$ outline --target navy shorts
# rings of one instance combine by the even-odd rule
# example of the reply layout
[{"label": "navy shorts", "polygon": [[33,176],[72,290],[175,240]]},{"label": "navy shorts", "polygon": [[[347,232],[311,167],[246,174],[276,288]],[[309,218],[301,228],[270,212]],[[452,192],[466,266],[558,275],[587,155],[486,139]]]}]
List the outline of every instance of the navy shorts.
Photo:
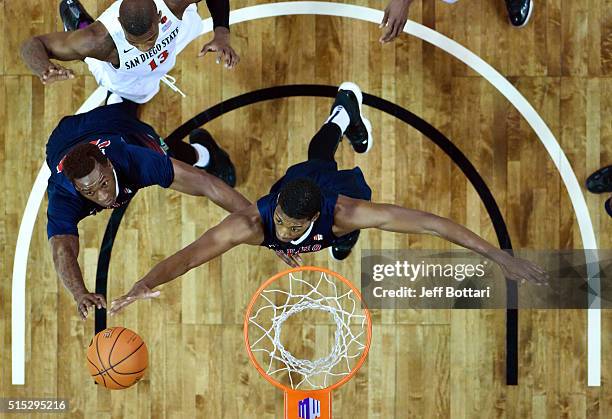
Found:
[{"label": "navy shorts", "polygon": [[271,192],[279,192],[274,189],[280,189],[280,185],[287,181],[298,178],[307,178],[312,180],[322,188],[348,197],[370,201],[372,193],[371,189],[367,183],[361,169],[357,167],[347,170],[338,170],[337,163],[332,161],[317,159],[310,159],[310,160],[291,166],[283,177],[276,182],[271,189]]}]

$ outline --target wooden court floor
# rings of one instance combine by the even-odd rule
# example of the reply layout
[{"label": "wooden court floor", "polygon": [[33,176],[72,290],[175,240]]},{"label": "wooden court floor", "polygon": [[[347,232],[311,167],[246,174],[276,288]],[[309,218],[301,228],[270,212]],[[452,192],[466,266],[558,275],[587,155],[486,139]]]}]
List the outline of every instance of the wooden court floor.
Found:
[{"label": "wooden court floor", "polygon": [[[0,81],[1,237],[0,327],[1,397],[65,397],[71,402],[70,418],[282,418],[282,395],[260,377],[248,361],[243,345],[241,322],[246,304],[259,283],[285,267],[269,250],[241,247],[165,286],[158,301],[139,302],[108,323],[138,330],[150,349],[150,369],[136,388],[111,393],[94,385],[87,374],[85,352],[94,330],[93,319],[79,320],[73,301],[56,278],[46,238],[46,201],[39,211],[30,249],[27,280],[26,386],[11,386],[11,278],[17,233],[28,196],[43,159],[46,139],[61,117],[75,112],[96,86],[83,63],[73,63],[77,78],[45,87],[25,69],[18,56],[18,45],[30,35],[61,29],[56,0],[30,1],[0,0]],[[407,34],[391,45],[380,46],[377,25],[343,18],[301,16],[270,18],[232,26],[232,42],[243,61],[231,72],[215,66],[213,57],[195,58],[205,39],[198,39],[183,52],[172,74],[187,97],[183,99],[165,86],[143,110],[142,118],[164,136],[197,113],[233,96],[265,87],[294,83],[337,84],[352,79],[365,91],[401,105],[439,129],[467,155],[489,186],[504,216],[515,248],[544,249],[579,249],[584,246],[567,191],[550,157],[525,120],[495,88],[459,61]],[[607,418],[612,410],[612,312],[602,311],[602,387],[586,385],[586,311],[520,311],[519,386],[505,386],[505,311],[405,311],[374,311],[374,340],[368,360],[356,378],[334,395],[335,418]],[[433,0],[415,1],[409,16],[470,48],[509,79],[542,116],[563,148],[580,182],[596,169],[612,162],[612,6],[605,0],[537,0],[532,22],[520,31],[508,27],[502,0],[463,0],[452,6]],[[370,154],[357,157],[342,143],[337,156],[341,167],[361,166],[373,190],[375,200],[396,203],[450,217],[495,243],[493,227],[476,192],[447,156],[412,127],[370,108],[376,143]],[[288,166],[305,159],[308,141],[326,117],[331,100],[320,98],[292,98],[259,103],[228,113],[206,126],[236,161],[240,189],[250,200],[260,197]],[[224,212],[209,202],[152,187],[140,193],[130,207],[116,241],[109,277],[109,298],[121,295],[157,261],[186,245],[224,217]],[[88,287],[93,288],[100,243],[109,213],[82,221],[80,261]],[[434,238],[365,231],[360,240],[361,248],[449,248],[449,244]],[[585,195],[600,249],[612,249],[612,220],[604,213],[602,196]],[[306,257],[307,263],[329,267],[359,282],[359,251],[343,263],[333,263],[322,253]],[[112,2],[108,0],[84,0],[85,7],[96,16]],[[358,1],[360,5],[382,8],[385,1]],[[234,0],[233,9],[262,2]],[[199,14],[209,15],[203,4]]]}]

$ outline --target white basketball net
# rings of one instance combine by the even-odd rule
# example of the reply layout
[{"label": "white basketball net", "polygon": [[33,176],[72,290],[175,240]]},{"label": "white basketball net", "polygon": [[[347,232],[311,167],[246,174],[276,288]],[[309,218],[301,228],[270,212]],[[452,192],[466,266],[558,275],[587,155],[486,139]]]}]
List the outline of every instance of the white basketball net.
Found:
[{"label": "white basketball net", "polygon": [[[260,295],[258,303],[254,308],[249,319],[249,339],[251,351],[255,354],[260,353],[258,357],[260,365],[268,375],[278,381],[284,380],[293,389],[313,390],[326,388],[350,374],[366,347],[367,333],[367,320],[359,299],[349,287],[345,286],[346,292],[338,290],[336,282],[344,283],[325,273],[317,271],[308,273],[321,276],[315,284],[297,277],[293,273],[289,274],[288,282],[279,280],[269,286],[278,288],[264,290]],[[306,310],[317,310],[328,313],[335,324],[334,343],[330,352],[326,356],[313,360],[296,358],[281,344],[281,331],[283,325],[288,318]],[[282,281],[287,289],[279,289]]]}]

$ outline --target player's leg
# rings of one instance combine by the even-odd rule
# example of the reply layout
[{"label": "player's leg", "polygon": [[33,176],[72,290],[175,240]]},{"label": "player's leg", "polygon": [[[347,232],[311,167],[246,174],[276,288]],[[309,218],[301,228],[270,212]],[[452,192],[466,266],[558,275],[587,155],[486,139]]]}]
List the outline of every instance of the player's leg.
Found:
[{"label": "player's leg", "polygon": [[[354,150],[358,153],[365,153],[369,151],[373,144],[370,121],[365,118],[361,112],[362,104],[362,92],[355,83],[345,82],[340,86],[330,114],[328,121],[332,122],[337,121],[342,123],[341,129],[343,133],[349,140]],[[359,239],[360,231],[356,230],[337,239],[329,249],[330,255],[337,260],[342,260],[348,257]]]},{"label": "player's leg", "polygon": [[363,153],[369,151],[372,145],[371,126],[369,121],[361,114],[362,94],[358,86],[353,83],[345,82],[340,87],[328,118],[309,144],[308,159],[318,159],[330,161],[335,161],[334,156],[343,134],[347,137],[356,152]]},{"label": "player's leg", "polygon": [[209,173],[219,178],[233,188],[236,184],[236,175],[235,168],[227,152],[222,149],[216,142],[208,131],[204,129],[198,128],[190,133],[189,139],[190,145],[180,141],[172,147],[183,147],[187,146],[196,152],[197,160],[192,164],[197,167],[205,170]]},{"label": "player's leg", "polygon": [[343,128],[345,121],[348,123],[348,116],[345,111],[343,114],[332,114],[311,140],[308,149],[308,160],[318,159],[328,161],[335,161],[334,156],[343,133]]},{"label": "player's leg", "polygon": [[59,7],[59,11],[65,31],[72,31],[83,28],[94,22],[94,20],[87,12],[78,0],[61,0]]},{"label": "player's leg", "polygon": [[[208,131],[201,129],[196,129],[190,133],[190,144],[182,141],[175,142],[171,145],[165,144],[161,138],[154,132],[153,128],[149,126],[150,130],[159,142],[161,147],[168,152],[171,157],[193,166],[201,169],[222,180],[230,186],[234,187],[236,183],[235,169],[228,154],[218,145]],[[146,137],[153,138],[151,134]]]},{"label": "player's leg", "polygon": [[217,177],[233,188],[236,184],[236,179],[235,168],[227,152],[222,149],[216,142],[208,131],[200,128],[190,132],[189,144],[183,141],[177,141],[168,146],[170,155],[175,158],[183,162],[206,171],[212,175]]},{"label": "player's leg", "polygon": [[138,142],[145,146],[153,141],[153,148],[167,152],[173,157],[195,167],[202,169],[226,182],[230,186],[234,187],[236,183],[235,169],[227,153],[220,147],[206,130],[196,129],[190,133],[190,143],[179,141],[167,146],[153,127],[139,120],[137,113],[140,104],[124,99],[122,102],[97,108],[89,119],[94,126],[111,123],[119,132],[142,132]]},{"label": "player's leg", "polygon": [[343,134],[347,137],[356,153],[367,153],[371,148],[373,144],[370,121],[362,115],[362,93],[359,87],[355,83],[349,82],[344,82],[339,87],[332,109],[331,115],[333,116],[335,112],[342,109],[346,111],[349,117],[349,122],[347,127],[343,130]]}]

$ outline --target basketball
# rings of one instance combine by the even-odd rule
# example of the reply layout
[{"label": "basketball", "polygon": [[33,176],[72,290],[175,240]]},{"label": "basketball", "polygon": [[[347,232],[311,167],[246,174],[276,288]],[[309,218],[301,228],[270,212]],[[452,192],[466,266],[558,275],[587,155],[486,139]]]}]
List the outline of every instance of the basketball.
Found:
[{"label": "basketball", "polygon": [[88,368],[91,375],[97,383],[111,390],[124,389],[133,385],[144,376],[148,363],[148,353],[146,345],[140,336],[130,329],[119,327],[112,327],[99,332],[91,341],[87,351]]}]

